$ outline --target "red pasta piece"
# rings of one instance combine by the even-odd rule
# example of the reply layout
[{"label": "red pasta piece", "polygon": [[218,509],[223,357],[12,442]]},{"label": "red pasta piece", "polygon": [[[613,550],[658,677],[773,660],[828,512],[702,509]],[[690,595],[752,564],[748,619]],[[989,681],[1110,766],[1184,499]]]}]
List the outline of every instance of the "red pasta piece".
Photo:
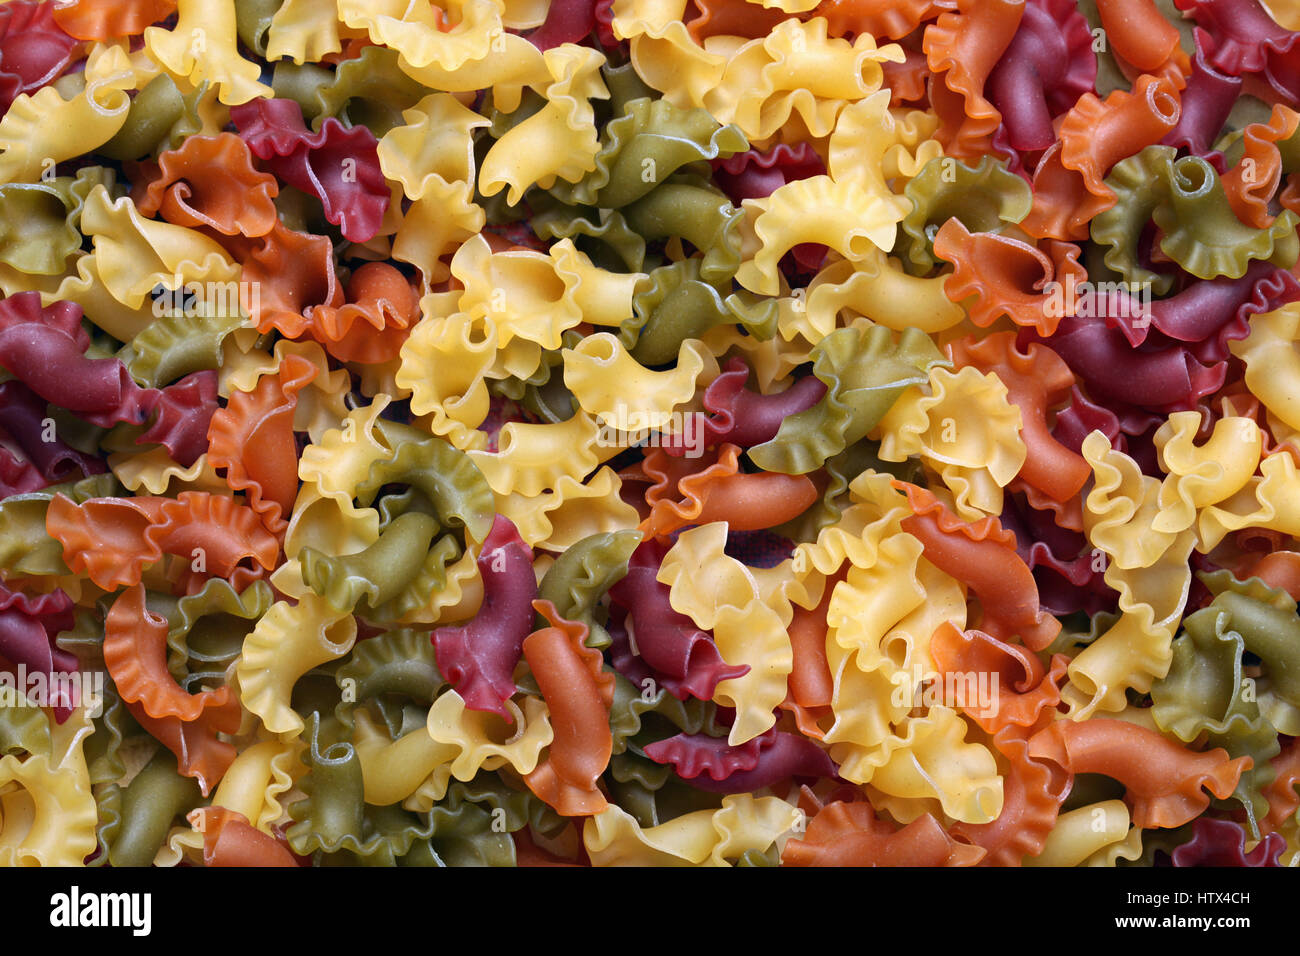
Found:
[{"label": "red pasta piece", "polygon": [[1240,825],[1231,821],[1202,817],[1192,823],[1193,835],[1191,840],[1175,848],[1169,856],[1174,867],[1281,867],[1280,856],[1286,848],[1286,840],[1278,833],[1267,834],[1250,853],[1245,853],[1246,832]]},{"label": "red pasta piece", "polygon": [[719,793],[748,793],[797,777],[836,777],[838,769],[825,752],[811,741],[799,735],[773,729],[741,745],[730,746],[725,738],[715,738],[702,734],[681,734],[643,747],[645,755],[659,764],[673,764],[676,773],[697,789]]},{"label": "red pasta piece", "polygon": [[52,2],[37,3],[15,0],[0,6],[0,114],[7,111],[18,94],[31,93],[52,82],[66,71],[74,59],[78,43],[62,27],[57,16],[58,5]]},{"label": "red pasta piece", "polygon": [[[689,617],[674,610],[669,599],[670,588],[655,577],[668,547],[651,539],[641,543],[632,554],[627,575],[610,589],[609,594],[616,606],[611,611],[610,632],[615,642],[611,649],[611,660],[618,671],[640,686],[649,678],[683,701],[691,695],[703,700],[711,699],[717,684],[726,679],[741,677],[749,671],[748,665],[727,665],[710,636],[696,626]],[[631,644],[627,631],[622,627],[625,614],[630,614],[635,632],[635,649]]]},{"label": "red pasta piece", "polygon": [[578,43],[590,34],[596,25],[595,0],[554,0],[548,8],[546,19],[542,25],[528,35],[527,39],[540,50],[545,51],[566,43]]},{"label": "red pasta piece", "polygon": [[23,490],[29,490],[105,472],[106,468],[102,461],[78,451],[47,431],[47,404],[19,380],[0,383],[0,426],[21,450],[28,462],[35,467],[34,473],[38,483]]},{"label": "red pasta piece", "polygon": [[747,448],[766,442],[775,437],[784,418],[812,407],[825,395],[826,385],[811,374],[800,379],[785,391],[768,395],[760,394],[745,388],[750,372],[741,359],[732,356],[723,371],[705,390],[701,403],[712,415],[694,413],[679,435],[666,437],[660,446],[667,455],[679,457],[690,451],[724,442]]},{"label": "red pasta piece", "polygon": [[14,668],[21,666],[27,673],[28,685],[15,681],[13,686],[24,692],[37,674],[44,677],[48,701],[57,722],[63,723],[76,707],[81,705],[79,681],[54,680],[56,675],[76,674],[79,668],[76,656],[55,646],[55,639],[58,633],[73,626],[73,604],[68,595],[60,590],[36,596],[28,595],[0,584],[0,664],[6,662]]},{"label": "red pasta piece", "polygon": [[258,99],[231,109],[231,119],[251,149],[279,179],[321,200],[327,221],[340,226],[343,236],[352,242],[365,242],[374,237],[386,212],[391,193],[379,165],[376,136],[361,124],[348,129],[335,117],[326,118],[318,132],[312,133],[304,125],[300,106],[293,99]]},{"label": "red pasta piece", "polygon": [[467,709],[494,712],[510,724],[514,719],[503,704],[515,693],[513,671],[521,656],[523,642],[532,630],[534,615],[532,604],[537,595],[537,586],[532,567],[533,553],[519,535],[513,523],[503,515],[497,514],[476,562],[483,581],[483,602],[476,616],[466,624],[437,628],[432,636],[438,668],[464,700]]}]

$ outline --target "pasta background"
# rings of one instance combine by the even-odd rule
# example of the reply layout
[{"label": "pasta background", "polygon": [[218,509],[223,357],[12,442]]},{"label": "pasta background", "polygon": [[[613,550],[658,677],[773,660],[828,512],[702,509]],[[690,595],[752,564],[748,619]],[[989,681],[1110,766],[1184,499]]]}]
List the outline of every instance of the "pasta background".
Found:
[{"label": "pasta background", "polygon": [[1300,357],[1300,68],[1295,17],[1252,0],[788,0],[454,0],[429,4],[344,0],[10,0],[0,15],[0,864],[53,866],[732,866],[1300,865]]}]

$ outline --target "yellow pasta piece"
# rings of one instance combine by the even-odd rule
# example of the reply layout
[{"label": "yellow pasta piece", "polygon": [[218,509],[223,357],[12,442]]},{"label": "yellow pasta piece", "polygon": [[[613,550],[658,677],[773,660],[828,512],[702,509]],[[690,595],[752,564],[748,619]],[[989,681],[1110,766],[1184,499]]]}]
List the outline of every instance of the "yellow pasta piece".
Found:
[{"label": "yellow pasta piece", "polygon": [[357,635],[356,621],[349,613],[336,611],[323,598],[304,590],[295,606],[283,601],[275,603],[244,640],[242,655],[236,669],[244,708],[261,718],[267,730],[275,734],[300,733],[306,725],[290,705],[293,686],[301,676],[314,667],[339,658],[351,650]]},{"label": "yellow pasta piece", "polygon": [[462,104],[449,93],[437,93],[427,96],[402,114],[407,125],[393,128],[379,141],[378,152],[381,167],[386,177],[402,184],[404,196],[412,201],[422,199],[435,183],[471,183],[475,173],[473,130],[490,125],[490,121]]},{"label": "yellow pasta piece", "polygon": [[440,775],[445,783],[449,781],[451,763],[461,752],[457,745],[435,742],[426,728],[418,728],[394,741],[370,718],[366,711],[358,709],[355,714],[354,745],[362,768],[365,803],[385,806],[403,801],[414,794],[428,778],[441,768],[446,768],[446,772]]},{"label": "yellow pasta piece", "polygon": [[564,380],[581,408],[607,425],[621,431],[637,431],[662,428],[669,422],[674,411],[691,401],[695,394],[697,379],[706,368],[706,352],[699,340],[687,339],[681,343],[675,368],[661,372],[649,370],[635,361],[616,337],[608,332],[586,336],[574,349],[563,349]]},{"label": "yellow pasta piece", "polygon": [[766,295],[778,295],[779,285],[777,264],[782,256],[795,245],[807,242],[824,244],[854,262],[867,259],[874,250],[888,250],[894,244],[898,220],[893,205],[853,180],[840,182],[823,175],[788,182],[763,199],[746,199],[743,204],[758,247],[751,251],[749,242],[743,249],[748,254],[736,273],[736,281],[749,290]]},{"label": "yellow pasta piece", "polygon": [[51,754],[30,754],[24,759],[13,753],[0,758],[0,866],[79,866],[95,848],[98,816],[84,753],[84,740],[95,730],[84,708],[79,708],[61,724],[51,722]]},{"label": "yellow pasta piece", "polygon": [[212,804],[240,813],[257,829],[270,833],[272,825],[284,817],[287,810],[279,798],[293,788],[295,777],[305,773],[306,769],[297,758],[303,742],[296,738],[291,740],[269,739],[243,748],[222,778],[212,798]]},{"label": "yellow pasta piece", "polygon": [[446,22],[453,25],[447,30],[440,29],[441,9],[432,4],[409,3],[404,0],[338,0],[338,16],[349,28],[366,30],[372,42],[398,51],[404,60],[417,69],[433,64],[451,72],[469,62],[483,59],[502,35],[502,14],[505,4],[499,0],[448,0]]},{"label": "yellow pasta piece", "polygon": [[908,388],[882,419],[879,428],[881,435],[880,456],[886,461],[902,461],[916,453],[936,469],[954,496],[957,512],[966,521],[1002,513],[1003,489],[1019,472],[1028,453],[1019,433],[1022,423],[1020,409],[1008,401],[1006,387],[994,373],[983,374],[970,365],[954,373],[938,366],[930,371],[929,394],[916,387]]},{"label": "yellow pasta piece", "polygon": [[487,417],[490,401],[486,385],[486,375],[495,360],[497,335],[494,323],[486,316],[472,318],[464,312],[442,310],[452,308],[459,293],[431,293],[421,300],[422,317],[401,349],[402,364],[396,375],[397,385],[411,391],[411,408],[416,415],[432,415],[428,426],[434,434],[444,436],[461,450],[484,447],[487,435],[475,430]]},{"label": "yellow pasta piece", "polygon": [[728,665],[749,665],[749,673],[719,682],[715,690],[715,699],[735,708],[737,714],[728,739],[732,745],[741,744],[769,730],[775,722],[773,711],[786,697],[788,676],[793,668],[793,653],[787,631],[793,612],[788,601],[773,600],[771,592],[763,593],[748,567],[724,553],[728,529],[725,522],[715,522],[682,532],[661,563],[657,580],[670,586],[670,602],[675,610],[692,618],[699,628],[713,631],[718,650]]},{"label": "yellow pasta piece", "polygon": [[146,304],[153,289],[159,285],[174,288],[178,275],[186,282],[233,284],[239,278],[240,269],[219,245],[196,230],[143,218],[128,197],[113,201],[103,185],[97,185],[87,197],[81,220],[83,232],[93,239],[95,262],[100,280],[113,297],[131,309],[139,309]]},{"label": "yellow pasta piece", "polygon": [[484,196],[495,195],[508,185],[507,203],[519,204],[526,189],[535,184],[545,189],[554,185],[557,179],[575,183],[595,168],[595,157],[600,148],[591,100],[610,97],[599,72],[606,59],[599,51],[570,44],[565,44],[545,52],[544,61],[552,79],[541,91],[548,101],[543,108],[506,132],[490,149],[483,161],[479,177],[479,188]]},{"label": "yellow pasta piece", "polygon": [[1243,417],[1225,417],[1216,422],[1210,439],[1202,445],[1195,445],[1195,439],[1200,423],[1200,413],[1191,411],[1172,413],[1154,436],[1161,466],[1168,474],[1160,489],[1159,500],[1160,512],[1153,521],[1153,529],[1162,532],[1177,532],[1194,526],[1198,510],[1229,498],[1245,487],[1258,465],[1263,446],[1263,435],[1254,421]]},{"label": "yellow pasta piece", "polygon": [[1246,365],[1245,382],[1249,390],[1275,415],[1293,429],[1300,429],[1300,354],[1295,347],[1300,335],[1300,303],[1292,302],[1272,312],[1256,314],[1249,319],[1250,334],[1246,339],[1229,342],[1229,348]]},{"label": "yellow pasta piece", "polygon": [[1129,835],[1130,817],[1127,806],[1120,800],[1108,800],[1060,814],[1040,853],[1024,860],[1025,866],[1067,867],[1085,864],[1088,859],[1115,844],[1124,842]]},{"label": "yellow pasta piece", "polygon": [[754,798],[750,793],[723,797],[721,809],[694,811],[654,827],[643,828],[625,811],[613,804],[600,813],[587,818],[583,831],[583,841],[592,863],[597,866],[724,866],[749,850],[762,852],[795,827],[803,817],[798,809],[775,797]]},{"label": "yellow pasta piece", "polygon": [[891,736],[868,762],[874,767],[869,780],[872,786],[886,793],[902,797],[930,797],[938,800],[948,816],[967,823],[978,824],[992,821],[1001,813],[1003,802],[1003,784],[992,753],[982,744],[964,741],[970,728],[957,712],[945,706],[934,706],[926,716],[905,718],[902,736]]},{"label": "yellow pasta piece", "polygon": [[135,72],[129,57],[120,47],[99,47],[86,64],[84,90],[66,100],[55,86],[45,86],[34,93],[18,95],[0,121],[0,183],[37,180],[43,173],[52,172],[55,164],[89,153],[113,137],[124,124],[131,100],[126,91],[135,84]]},{"label": "yellow pasta piece", "polygon": [[336,0],[286,0],[275,13],[268,28],[266,39],[267,49],[266,58],[271,61],[287,57],[298,64],[320,61],[324,56],[342,51]]},{"label": "yellow pasta piece", "polygon": [[228,484],[211,468],[206,454],[201,455],[188,468],[184,468],[171,459],[165,447],[158,446],[147,451],[132,454],[116,453],[108,457],[109,468],[128,490],[154,495],[162,495],[170,489],[173,496],[182,491],[192,490],[228,494]]},{"label": "yellow pasta piece", "polygon": [[542,751],[554,738],[545,701],[538,697],[526,696],[522,698],[522,708],[513,701],[505,702],[514,720],[513,727],[494,713],[466,709],[464,701],[454,690],[448,690],[436,699],[428,711],[427,726],[428,734],[437,743],[450,746],[458,752],[451,764],[451,773],[458,780],[469,782],[481,770],[496,770],[508,764],[522,776],[536,769]]},{"label": "yellow pasta piece", "polygon": [[228,106],[239,105],[259,97],[274,97],[274,90],[260,82],[261,69],[258,65],[243,58],[238,54],[235,5],[234,0],[178,0],[178,21],[172,30],[154,26],[144,30],[144,42],[151,55],[173,75],[187,78],[195,88],[205,81],[216,84],[220,101]]}]

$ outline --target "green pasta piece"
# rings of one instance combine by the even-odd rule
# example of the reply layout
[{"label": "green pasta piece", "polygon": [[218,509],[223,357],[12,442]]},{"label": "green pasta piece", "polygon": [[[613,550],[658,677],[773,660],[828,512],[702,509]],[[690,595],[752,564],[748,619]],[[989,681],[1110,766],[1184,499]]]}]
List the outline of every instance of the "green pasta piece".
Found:
[{"label": "green pasta piece", "polygon": [[10,183],[0,187],[0,261],[22,272],[35,275],[57,275],[63,273],[68,257],[81,248],[82,237],[73,224],[79,219],[82,198],[71,192],[72,177],[59,177],[51,180],[32,183]]},{"label": "green pasta piece", "polygon": [[748,149],[748,141],[735,125],[722,126],[704,109],[678,109],[667,100],[646,97],[628,102],[619,116],[608,123],[601,132],[601,147],[594,159],[595,169],[576,183],[558,183],[549,191],[566,203],[618,209],[645,196],[686,164],[728,157]]},{"label": "green pasta piece", "polygon": [[276,98],[293,100],[301,107],[306,122],[310,122],[322,113],[324,106],[318,94],[320,90],[334,82],[334,73],[332,69],[317,63],[297,64],[286,58],[275,62],[271,83]]},{"label": "green pasta piece", "polygon": [[861,439],[876,426],[907,387],[927,382],[930,370],[937,366],[950,368],[952,363],[941,354],[929,336],[913,327],[903,331],[895,343],[892,331],[880,325],[865,329],[849,327],[832,332],[812,349],[813,373],[829,387],[825,396],[813,407],[786,418],[773,440],[749,449],[749,457],[764,470],[789,474],[807,474]]},{"label": "green pasta piece", "polygon": [[1243,698],[1242,657],[1245,645],[1241,635],[1230,627],[1234,619],[1233,613],[1217,603],[1185,617],[1183,633],[1171,643],[1172,658],[1168,674],[1151,686],[1152,714],[1161,730],[1185,742],[1193,742],[1203,731],[1219,735],[1251,734],[1263,720],[1257,702]]},{"label": "green pasta piece", "polygon": [[[242,592],[236,592],[227,580],[220,578],[210,578],[197,593],[174,599],[172,608],[164,613],[170,623],[167,637],[169,668],[179,681],[183,679],[191,663],[227,665],[242,652],[243,641],[259,619],[268,612],[275,599],[270,585],[260,580],[254,582]],[[154,610],[154,597],[151,591],[147,596],[147,605]]]},{"label": "green pasta piece", "polygon": [[8,686],[0,685],[0,758],[11,754],[50,755],[52,746],[49,719],[44,709],[30,703],[22,689],[12,684]]},{"label": "green pasta piece", "polygon": [[692,258],[655,269],[650,274],[647,285],[637,291],[633,298],[634,315],[620,326],[620,339],[631,346],[630,355],[643,365],[654,366],[674,362],[683,340],[702,338],[707,331],[719,325],[740,324],[755,338],[768,341],[776,335],[778,315],[777,301],[773,298],[758,296],[743,290],[725,295],[729,282],[722,288],[703,280],[703,264],[700,259]]},{"label": "green pasta piece", "polygon": [[[222,344],[226,336],[244,325],[246,319],[237,307],[234,314],[189,316],[172,313],[163,314],[134,337],[118,354],[135,380],[148,387],[157,388],[175,381],[193,372],[220,368],[222,364]],[[204,310],[212,306],[205,304]]]},{"label": "green pasta piece", "polygon": [[183,94],[167,73],[161,73],[142,88],[133,99],[123,126],[114,136],[95,151],[115,160],[133,160],[179,147],[185,139],[202,131],[203,123],[198,112],[198,105],[207,91],[209,81],[203,80],[192,92]]},{"label": "green pasta piece", "polygon": [[342,697],[334,714],[345,727],[352,728],[357,701],[380,699],[387,695],[410,699],[428,707],[446,683],[438,668],[431,641],[427,632],[405,629],[399,629],[386,632],[358,644],[334,675]]},{"label": "green pasta piece", "polygon": [[975,168],[947,157],[935,157],[905,186],[904,193],[913,206],[900,224],[901,229],[895,251],[914,274],[927,275],[938,263],[934,255],[933,239],[939,228],[951,218],[958,218],[971,232],[1000,233],[1007,225],[1021,222],[1032,207],[1032,191],[1024,179],[1008,171],[1004,162],[986,154]]},{"label": "green pasta piece", "polygon": [[94,730],[83,745],[90,784],[97,785],[120,780],[127,769],[120,753],[123,742],[130,736],[140,736],[143,732],[122,701],[110,676],[105,673],[102,714],[94,720]]},{"label": "green pasta piece", "polygon": [[175,756],[165,748],[160,748],[148,764],[121,790],[120,825],[108,836],[108,859],[113,867],[149,866],[164,843],[168,832],[175,820],[200,804],[202,799],[198,784],[193,778],[180,775]]},{"label": "green pasta piece", "polygon": [[560,203],[543,191],[529,197],[535,213],[529,223],[535,235],[542,239],[557,239],[570,238],[597,266],[612,271],[641,271],[647,267],[646,240],[631,228],[620,211],[569,206]]},{"label": "green pasta piece", "polygon": [[[605,672],[615,674],[615,689],[610,714],[610,723],[612,735],[612,753],[616,755],[628,751],[630,739],[642,733],[646,714],[657,715],[687,734],[706,733],[711,736],[727,736],[729,728],[718,723],[716,705],[711,702],[690,698],[685,701],[678,700],[662,688],[639,688],[621,674],[607,668]],[[670,732],[659,737],[671,736]]]},{"label": "green pasta piece", "polygon": [[679,236],[703,253],[699,275],[705,282],[721,282],[733,277],[741,261],[740,224],[744,215],[743,210],[737,209],[721,191],[711,186],[672,179],[622,210],[629,226],[649,241]]},{"label": "green pasta piece", "polygon": [[283,4],[284,0],[237,0],[235,6],[237,33],[239,40],[259,57],[266,57],[266,35],[275,14]]},{"label": "green pasta piece", "polygon": [[[560,617],[585,624],[588,628],[587,646],[602,649],[610,646],[611,638],[596,615],[600,599],[619,581],[626,576],[630,556],[642,539],[641,532],[630,530],[594,534],[581,540],[564,551],[547,571],[539,586],[539,598],[553,603]],[[539,614],[537,627],[546,626]]]},{"label": "green pasta piece", "polygon": [[304,547],[299,555],[304,582],[338,610],[351,612],[362,600],[374,609],[398,596],[409,584],[420,568],[439,527],[437,521],[428,515],[411,510],[395,518],[385,527],[376,541],[361,552],[339,557],[329,556],[312,547]]},{"label": "green pasta piece", "polygon": [[609,99],[599,103],[598,109],[605,111],[600,117],[602,127],[611,118],[623,116],[629,103],[637,99],[657,97],[659,93],[645,83],[637,73],[631,61],[615,66],[608,62],[601,67],[602,76],[610,95]]},{"label": "green pasta piece", "polygon": [[362,507],[372,504],[383,486],[389,484],[406,484],[421,492],[435,509],[443,527],[464,528],[473,540],[481,542],[486,538],[495,516],[495,500],[485,478],[469,456],[438,437],[423,436],[417,440],[408,436],[421,434],[413,429],[380,419],[376,428],[394,451],[390,458],[373,463],[365,480],[358,485],[355,494]]},{"label": "green pasta piece", "polygon": [[359,56],[342,61],[335,70],[331,82],[317,86],[313,95],[316,107],[311,118],[312,129],[319,131],[327,117],[337,117],[347,126],[365,126],[380,139],[390,130],[405,123],[402,113],[428,94],[429,90],[402,71],[398,65],[399,55],[396,50],[374,45],[363,48]]},{"label": "green pasta piece", "polygon": [[1251,228],[1240,221],[1234,213],[1215,169],[1206,160],[1195,156],[1163,161],[1161,175],[1167,186],[1167,193],[1151,215],[1164,234],[1160,249],[1182,268],[1198,278],[1207,279],[1223,276],[1236,279],[1245,274],[1251,260],[1262,259],[1288,270],[1300,257],[1300,238],[1295,234],[1300,218],[1290,210],[1280,212],[1270,226],[1260,229]]},{"label": "green pasta piece", "polygon": [[301,758],[310,770],[298,783],[306,798],[295,803],[288,809],[294,822],[285,833],[295,853],[306,856],[320,850],[330,854],[345,847],[363,855],[362,815],[364,788],[360,761],[351,743],[345,739],[338,739],[342,726],[333,720],[322,721],[318,711],[307,717],[305,735],[309,743]]}]

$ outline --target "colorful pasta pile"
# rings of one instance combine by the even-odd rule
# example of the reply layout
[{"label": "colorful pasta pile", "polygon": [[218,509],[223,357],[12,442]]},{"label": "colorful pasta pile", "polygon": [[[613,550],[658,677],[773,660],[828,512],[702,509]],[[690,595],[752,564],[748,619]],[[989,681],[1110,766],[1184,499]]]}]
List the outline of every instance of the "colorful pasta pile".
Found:
[{"label": "colorful pasta pile", "polygon": [[590,0],[48,0],[0,5],[0,863],[11,865],[1276,865],[1300,863],[1300,272],[1300,6],[1274,0]]}]

